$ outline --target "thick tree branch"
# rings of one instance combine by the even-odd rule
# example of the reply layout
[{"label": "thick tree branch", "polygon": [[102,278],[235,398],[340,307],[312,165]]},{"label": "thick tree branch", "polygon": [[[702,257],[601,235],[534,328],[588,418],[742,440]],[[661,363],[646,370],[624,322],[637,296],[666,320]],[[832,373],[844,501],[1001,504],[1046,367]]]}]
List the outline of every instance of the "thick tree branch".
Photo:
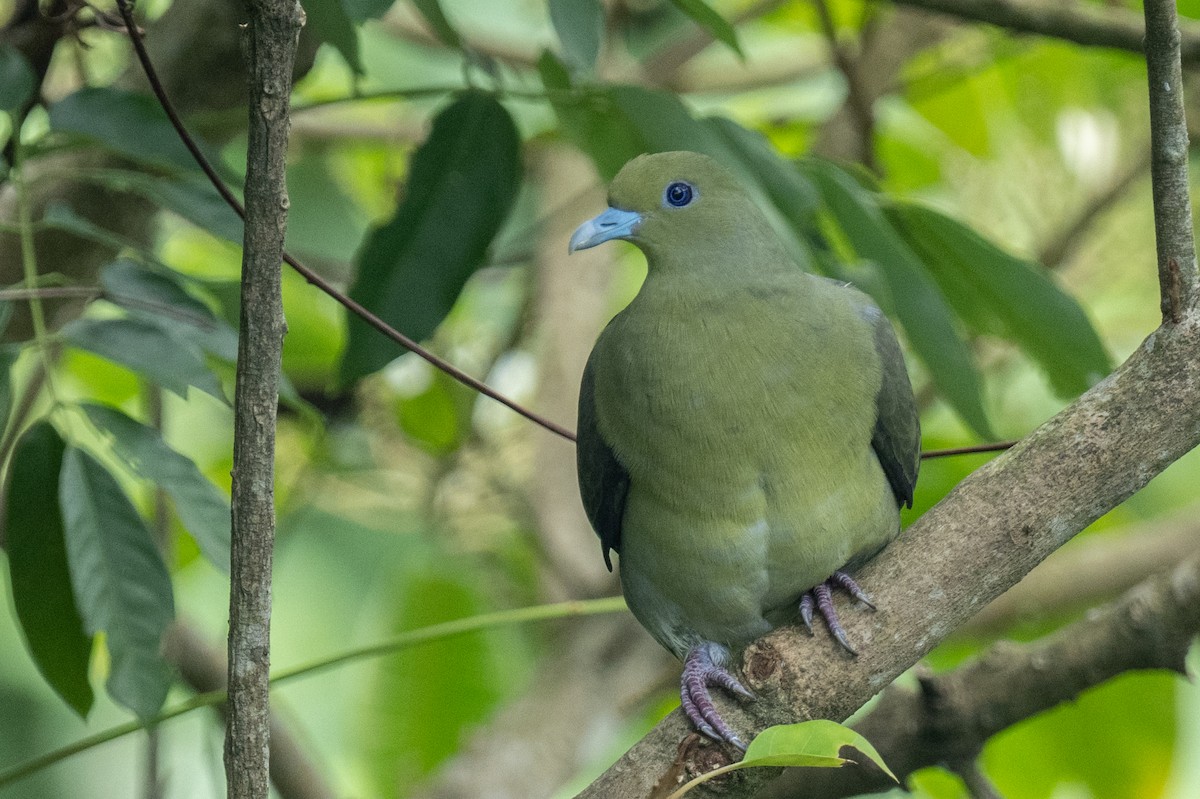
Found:
[{"label": "thick tree branch", "polygon": [[266,799],[268,793],[271,578],[275,524],[274,505],[275,429],[284,325],[281,290],[281,269],[288,203],[285,178],[289,104],[295,51],[305,14],[296,0],[251,0],[244,42],[250,96],[239,344],[236,379],[232,495],[232,526],[227,735],[225,749],[225,765],[229,799]]},{"label": "thick tree branch", "polygon": [[[1113,604],[1064,628],[1042,640],[1028,644],[998,643],[982,656],[953,672],[919,677],[920,690],[892,686],[856,729],[872,742],[901,780],[920,768],[945,762],[971,764],[988,739],[1003,729],[1074,698],[1087,689],[1131,670],[1166,669],[1185,674],[1184,658],[1200,627],[1200,558],[1192,557],[1180,566],[1141,583]],[[756,799],[829,799],[886,789],[890,783],[882,774],[864,769],[788,772]]]},{"label": "thick tree branch", "polygon": [[1130,526],[1118,535],[1100,534],[1074,540],[1041,563],[1023,580],[976,615],[959,633],[974,636],[997,635],[1017,624],[1066,617],[1070,614],[1112,599],[1142,581],[1167,570],[1200,550],[1200,524],[1197,508],[1193,507],[1176,517]]},{"label": "thick tree branch", "polygon": [[[759,700],[741,707],[723,702],[722,712],[737,730],[757,732],[772,724],[816,718],[844,719],[1076,533],[1139,490],[1171,463],[1200,444],[1200,315],[1193,292],[1180,289],[1176,320],[1165,321],[1120,368],[1013,448],[976,471],[913,525],[902,538],[861,571],[863,582],[873,590],[879,613],[844,615],[850,639],[862,642],[861,656],[850,658],[821,633],[814,642],[790,627],[778,630],[749,646],[743,656],[744,679]],[[678,710],[662,722],[583,793],[585,797],[652,797],[684,781],[689,774],[726,763],[731,754],[694,734]],[[1148,53],[1178,46],[1173,28],[1154,19],[1163,9],[1149,9]],[[1155,221],[1158,231],[1192,226],[1187,202],[1174,201],[1155,204],[1155,212],[1182,218]],[[1183,125],[1182,112],[1152,129],[1152,149],[1174,142],[1186,164],[1186,143],[1179,149],[1176,125]],[[737,773],[737,794],[749,795],[772,775],[753,769]],[[1156,67],[1150,64],[1152,107],[1161,92],[1179,94],[1179,84],[1155,79]],[[1195,286],[1195,258],[1179,260],[1180,286]],[[699,789],[700,796],[731,787],[710,784]],[[1171,255],[1179,254],[1176,241],[1161,241]]]},{"label": "thick tree branch", "polygon": [[[990,24],[1016,32],[1038,34],[1088,46],[1100,46],[1142,53],[1145,28],[1137,14],[1124,8],[1083,3],[1031,2],[1027,0],[892,0],[893,4],[912,7],[962,19]],[[1200,60],[1200,25],[1189,23],[1183,28],[1182,45],[1182,59],[1189,65]]]}]

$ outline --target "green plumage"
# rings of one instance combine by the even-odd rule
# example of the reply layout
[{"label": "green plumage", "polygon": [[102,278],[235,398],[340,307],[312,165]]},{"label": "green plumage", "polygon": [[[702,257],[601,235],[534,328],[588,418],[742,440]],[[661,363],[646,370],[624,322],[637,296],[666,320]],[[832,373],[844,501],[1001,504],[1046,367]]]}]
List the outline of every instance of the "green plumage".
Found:
[{"label": "green plumage", "polygon": [[[589,359],[582,383],[578,430],[579,478],[585,507],[605,549],[618,551],[623,588],[633,614],[661,643],[681,657],[706,641],[736,649],[795,616],[799,597],[838,570],[865,562],[899,532],[899,505],[911,501],[919,454],[919,430],[912,392],[892,327],[867,296],[850,287],[808,274],[790,260],[766,220],[732,175],[704,155],[666,152],[633,160],[616,177],[609,193],[613,210],[580,228],[573,249],[620,237],[635,243],[647,255],[648,275],[638,295],[603,331]],[[690,188],[690,202],[674,208],[667,195],[681,182]]]}]

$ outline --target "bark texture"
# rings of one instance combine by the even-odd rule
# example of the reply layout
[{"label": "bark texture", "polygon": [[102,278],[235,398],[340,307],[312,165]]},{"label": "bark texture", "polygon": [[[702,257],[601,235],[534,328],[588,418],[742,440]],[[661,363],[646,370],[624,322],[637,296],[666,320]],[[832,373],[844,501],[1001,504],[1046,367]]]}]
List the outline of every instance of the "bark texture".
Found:
[{"label": "bark texture", "polygon": [[250,100],[239,345],[235,399],[229,653],[229,692],[225,763],[229,799],[267,799],[269,782],[269,695],[271,579],[275,525],[274,482],[275,429],[284,323],[281,294],[281,266],[288,205],[285,180],[289,101],[295,52],[305,13],[295,0],[252,0],[244,40]]}]

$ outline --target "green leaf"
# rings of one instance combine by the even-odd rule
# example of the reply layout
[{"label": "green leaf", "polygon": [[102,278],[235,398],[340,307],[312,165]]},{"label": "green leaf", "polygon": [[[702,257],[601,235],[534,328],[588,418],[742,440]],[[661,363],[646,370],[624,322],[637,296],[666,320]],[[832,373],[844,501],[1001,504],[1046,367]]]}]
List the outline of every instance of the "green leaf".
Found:
[{"label": "green leaf", "polygon": [[551,21],[562,47],[565,60],[576,73],[590,74],[593,70],[601,48],[605,24],[605,13],[601,0],[549,0],[549,12]]},{"label": "green leaf", "polygon": [[1043,267],[1009,255],[968,227],[929,208],[907,203],[896,203],[887,208],[887,215],[907,242],[923,259],[925,266],[957,313],[977,331],[1003,337],[1017,344],[1039,364],[1060,396],[1074,397],[1091,387],[1111,370],[1111,363],[1099,338],[1082,308],[1055,284]]},{"label": "green leaf", "polygon": [[470,428],[471,409],[475,395],[440,371],[434,371],[428,387],[419,393],[397,399],[395,406],[397,421],[405,433],[434,455],[444,455],[454,451],[461,445]]},{"label": "green leaf", "polygon": [[163,633],[175,615],[170,578],[147,527],[113,477],[91,456],[75,448],[67,448],[64,456],[59,491],[72,584],[88,633],[104,631],[111,662],[107,687],[112,698],[144,719],[155,715],[164,702],[173,675],[160,653]]},{"label": "green leaf", "polygon": [[221,571],[228,573],[230,560],[230,531],[231,521],[229,501],[218,488],[205,478],[193,461],[169,447],[157,431],[134,420],[114,408],[85,402],[80,406],[96,427],[111,434],[116,452],[135,474],[158,485],[171,497],[178,515],[206,558]]},{"label": "green leaf", "polygon": [[[158,103],[153,96],[110,88],[84,87],[50,106],[49,115],[51,129],[77,134],[100,143],[113,152],[123,155],[136,162],[190,171],[197,169],[195,162]],[[217,155],[201,143],[201,147],[215,164],[220,162]]]},{"label": "green leaf", "polygon": [[93,637],[87,633],[75,600],[68,564],[63,522],[58,499],[60,473],[65,445],[53,427],[43,420],[30,427],[19,439],[12,456],[6,506],[6,543],[14,608],[34,662],[50,686],[80,716],[85,718],[95,699],[87,676]]},{"label": "green leaf", "polygon": [[[12,369],[22,350],[19,345],[8,344],[0,346],[0,435],[5,431],[11,410],[13,397],[12,386]],[[0,307],[0,311],[6,310]]]},{"label": "green leaf", "polygon": [[[240,245],[243,238],[243,225],[241,217],[220,197],[204,176],[182,174],[174,177],[150,174],[118,169],[106,169],[87,172],[82,177],[87,181],[122,191],[134,192],[216,236]],[[77,224],[72,211],[61,204],[50,206],[54,211],[54,218],[47,211],[47,221],[60,225]]]},{"label": "green leaf", "polygon": [[148,321],[194,343],[206,352],[226,362],[233,363],[237,358],[237,333],[225,320],[217,317],[207,305],[184,288],[181,276],[168,270],[148,268],[127,259],[120,259],[102,268],[100,277],[105,299]]},{"label": "green leaf", "polygon": [[[722,139],[707,125],[697,121],[676,94],[632,86],[617,86],[580,90],[577,98],[552,97],[551,101],[567,137],[579,148],[590,156],[604,180],[611,180],[627,161],[640,154],[677,150],[691,150],[705,153],[727,164],[734,161]],[[548,89],[561,89],[562,76],[553,58],[545,54],[539,64],[542,80]]]},{"label": "green leaf", "polygon": [[956,329],[951,312],[936,283],[925,270],[925,265],[888,221],[874,196],[843,171],[830,163],[808,158],[799,166],[821,192],[823,202],[859,256],[879,264],[892,302],[878,301],[891,307],[903,326],[910,344],[927,367],[940,392],[966,423],[985,439],[994,438],[982,401],[981,381],[966,344]]},{"label": "green leaf", "polygon": [[[810,767],[837,768],[852,762],[863,766],[868,761],[872,762],[893,780],[899,781],[873,746],[861,735],[848,727],[829,720],[813,720],[808,722],[770,727],[758,735],[751,743],[741,761],[705,773],[695,778],[670,795],[669,799],[678,799],[699,785],[717,776],[741,769],[755,767]],[[853,751],[843,754],[847,748]]]},{"label": "green leaf", "polygon": [[[446,316],[468,278],[483,263],[488,248],[514,203],[521,181],[520,138],[509,114],[491,95],[473,91],[466,93],[436,116],[429,137],[413,156],[405,198],[393,218],[370,234],[359,257],[359,271],[349,295],[417,341],[428,337]],[[356,316],[348,319],[348,342],[341,369],[342,379],[348,384],[382,367],[398,355],[397,348]]]},{"label": "green leaf", "polygon": [[370,19],[382,17],[394,4],[394,0],[341,0],[346,12],[354,22],[360,23]]},{"label": "green leaf", "polygon": [[75,319],[63,328],[63,335],[74,346],[87,350],[126,367],[185,399],[188,387],[193,386],[227,403],[221,383],[206,364],[199,347],[149,320],[136,318],[110,319]]},{"label": "green leaf", "polygon": [[463,44],[461,37],[445,15],[439,0],[413,0],[414,5],[425,20],[430,26],[438,38],[444,45],[457,49],[461,49]]},{"label": "green leaf", "polygon": [[364,71],[360,56],[357,30],[352,21],[347,8],[343,6],[341,0],[306,0],[304,8],[307,15],[306,28],[316,35],[317,41],[333,46],[341,55],[355,75],[362,76]]},{"label": "green leaf", "polygon": [[746,58],[739,44],[736,32],[732,25],[706,3],[702,0],[671,0],[672,4],[711,34],[716,40],[720,41],[732,49],[741,58]]},{"label": "green leaf", "polygon": [[820,202],[820,196],[810,180],[790,161],[780,156],[762,134],[748,129],[729,119],[721,117],[710,117],[705,120],[706,124],[720,135],[730,151],[738,158],[744,169],[758,181],[773,204],[795,227],[815,229],[815,218]]},{"label": "green leaf", "polygon": [[4,43],[0,48],[0,112],[17,112],[33,95],[36,88],[37,78],[28,61],[15,47]]}]

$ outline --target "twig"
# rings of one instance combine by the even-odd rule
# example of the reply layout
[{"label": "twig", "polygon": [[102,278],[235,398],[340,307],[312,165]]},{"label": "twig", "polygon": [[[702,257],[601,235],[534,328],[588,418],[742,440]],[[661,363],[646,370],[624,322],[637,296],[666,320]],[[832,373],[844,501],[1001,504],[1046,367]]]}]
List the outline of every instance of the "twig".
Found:
[{"label": "twig", "polygon": [[229,799],[267,799],[269,788],[269,697],[271,586],[275,525],[274,492],[275,430],[284,329],[281,263],[287,219],[286,163],[290,98],[295,52],[305,13],[296,0],[252,0],[247,4],[249,19],[243,33],[244,58],[248,71],[249,115],[239,337],[234,406],[228,693],[225,769]]},{"label": "twig", "polygon": [[[1018,0],[891,0],[894,4],[912,7],[962,19],[990,24],[1017,32],[1038,34],[1087,46],[1100,46],[1141,53],[1146,32],[1137,14],[1124,8],[1080,3],[1036,3]],[[1200,26],[1190,22],[1183,31],[1182,56],[1185,63],[1192,64],[1200,59]]]},{"label": "twig", "polygon": [[1062,264],[1074,249],[1079,241],[1100,216],[1109,209],[1127,193],[1134,183],[1142,177],[1150,166],[1150,157],[1148,151],[1126,166],[1125,170],[1121,173],[1089,201],[1063,229],[1057,236],[1042,247],[1038,259],[1040,263],[1052,269]]},{"label": "twig", "polygon": [[873,171],[877,168],[873,144],[873,137],[875,126],[872,98],[865,89],[861,78],[859,65],[839,40],[836,27],[826,0],[814,0],[814,5],[834,63],[845,78],[847,86],[846,103],[853,116],[858,128],[857,134],[862,144],[861,153],[863,165]]},{"label": "twig", "polygon": [[1017,439],[1004,441],[935,450],[927,450],[922,452],[920,456],[922,460],[934,459],[943,457],[970,454],[997,452],[1003,451],[1011,448],[1017,444]]},{"label": "twig", "polygon": [[1151,139],[1151,169],[1162,317],[1166,323],[1179,324],[1185,309],[1195,308],[1198,277],[1190,198],[1188,191],[1188,136],[1184,105],[1179,35],[1175,0],[1146,0],[1144,5],[1146,24],[1146,58],[1148,75]]},{"label": "twig", "polygon": [[[390,339],[423,359],[459,382],[502,404],[540,426],[570,441],[576,440],[573,432],[539,415],[498,392],[422,346],[392,327],[365,307],[342,292],[313,270],[285,251],[281,258],[310,283]],[[240,216],[245,220],[245,209],[205,156],[187,129],[165,90],[150,59],[132,13],[128,0],[117,0],[118,7],[139,61],[154,94],[181,140],[222,198]]]}]

